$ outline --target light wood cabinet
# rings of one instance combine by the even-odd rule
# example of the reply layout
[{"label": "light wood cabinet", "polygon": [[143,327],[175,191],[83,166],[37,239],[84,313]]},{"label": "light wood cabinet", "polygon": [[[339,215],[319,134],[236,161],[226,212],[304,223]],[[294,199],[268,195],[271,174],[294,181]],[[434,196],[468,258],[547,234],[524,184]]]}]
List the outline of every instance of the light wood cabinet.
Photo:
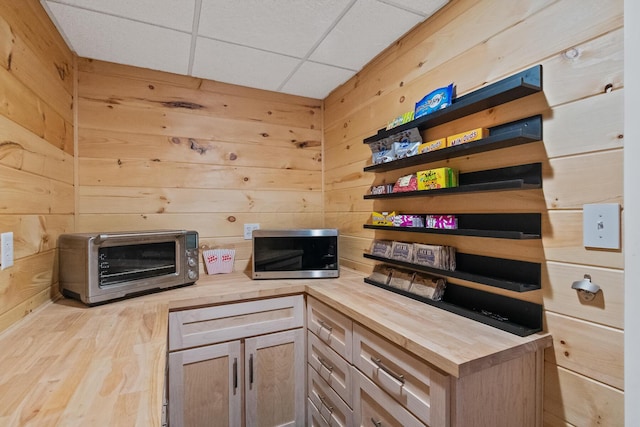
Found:
[{"label": "light wood cabinet", "polygon": [[[302,426],[305,419],[305,366],[304,298],[302,295],[203,308],[170,313],[169,342],[169,425],[175,427],[222,425],[237,426]],[[278,328],[287,329],[275,333]]]}]

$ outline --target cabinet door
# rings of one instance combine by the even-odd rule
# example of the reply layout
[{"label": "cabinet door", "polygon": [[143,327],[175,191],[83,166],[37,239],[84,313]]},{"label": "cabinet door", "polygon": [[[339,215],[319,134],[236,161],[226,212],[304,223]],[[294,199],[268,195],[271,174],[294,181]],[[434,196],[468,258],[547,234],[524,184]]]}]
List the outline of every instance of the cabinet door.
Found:
[{"label": "cabinet door", "polygon": [[212,426],[212,420],[216,420],[217,425],[239,426],[241,422],[242,400],[242,372],[241,345],[239,340],[234,342],[219,344],[176,352],[169,354],[169,418],[171,426],[189,427]]},{"label": "cabinet door", "polygon": [[245,411],[247,426],[299,426],[304,425],[305,415],[305,357],[304,330],[302,328],[245,339],[245,380],[246,406]]}]

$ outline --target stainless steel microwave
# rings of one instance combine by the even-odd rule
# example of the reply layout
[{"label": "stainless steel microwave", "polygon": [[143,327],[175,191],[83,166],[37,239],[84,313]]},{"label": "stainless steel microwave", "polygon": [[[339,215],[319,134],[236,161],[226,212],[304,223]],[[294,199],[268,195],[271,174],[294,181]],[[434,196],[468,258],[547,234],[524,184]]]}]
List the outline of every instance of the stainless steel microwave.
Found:
[{"label": "stainless steel microwave", "polygon": [[59,279],[61,292],[64,296],[77,299],[89,305],[177,286],[192,284],[199,278],[198,235],[197,231],[177,230],[153,230],[151,231],[95,233],[74,233],[61,235],[58,240],[59,256]]},{"label": "stainless steel microwave", "polygon": [[252,274],[252,279],[305,278],[328,278],[339,277],[338,238],[338,229],[302,229],[268,230],[259,229],[253,231],[252,239],[253,243]]}]

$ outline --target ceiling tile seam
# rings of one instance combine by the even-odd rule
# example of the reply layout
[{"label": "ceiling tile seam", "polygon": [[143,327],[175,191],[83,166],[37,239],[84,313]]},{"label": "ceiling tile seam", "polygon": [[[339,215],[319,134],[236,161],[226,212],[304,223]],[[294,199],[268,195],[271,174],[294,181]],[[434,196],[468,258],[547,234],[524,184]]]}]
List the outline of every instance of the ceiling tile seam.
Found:
[{"label": "ceiling tile seam", "polygon": [[[128,21],[137,23],[149,26],[168,30],[185,34],[191,34],[191,32],[178,29],[159,24],[155,24],[132,18],[108,12],[97,10],[91,8],[69,4],[63,1],[59,0],[46,0],[47,2],[60,4],[65,6],[98,14],[126,20]],[[47,10],[52,11],[48,7]]]},{"label": "ceiling tile seam", "polygon": [[282,53],[245,44],[233,42],[208,36],[198,34],[197,37],[214,41],[235,46],[242,47],[254,50],[272,54],[286,57],[299,60],[304,59],[298,56]]},{"label": "ceiling tile seam", "polygon": [[202,0],[195,0],[194,9],[194,14],[192,28],[190,46],[190,50],[188,64],[187,72],[189,76],[192,76],[194,60],[195,60],[195,54],[200,18],[201,14]]},{"label": "ceiling tile seam", "polygon": [[318,39],[298,64],[284,79],[277,89],[277,91],[281,91],[284,87],[300,68],[304,63],[313,53],[318,47],[335,28],[338,24],[351,9],[355,4],[359,0],[351,0],[348,4],[327,29]]},{"label": "ceiling tile seam", "polygon": [[377,0],[378,2],[386,4],[389,6],[395,7],[395,8],[403,10],[410,13],[418,15],[424,18],[428,18],[431,14],[423,12],[398,4],[391,0]]}]

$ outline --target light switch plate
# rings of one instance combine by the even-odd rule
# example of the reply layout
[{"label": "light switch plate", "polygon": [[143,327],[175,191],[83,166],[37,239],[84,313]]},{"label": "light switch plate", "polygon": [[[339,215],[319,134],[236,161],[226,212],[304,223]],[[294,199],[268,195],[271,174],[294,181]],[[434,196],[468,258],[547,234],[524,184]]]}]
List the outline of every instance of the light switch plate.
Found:
[{"label": "light switch plate", "polygon": [[615,202],[610,204],[589,204],[583,205],[583,243],[585,247],[593,248],[612,249],[620,249],[620,205]]}]

